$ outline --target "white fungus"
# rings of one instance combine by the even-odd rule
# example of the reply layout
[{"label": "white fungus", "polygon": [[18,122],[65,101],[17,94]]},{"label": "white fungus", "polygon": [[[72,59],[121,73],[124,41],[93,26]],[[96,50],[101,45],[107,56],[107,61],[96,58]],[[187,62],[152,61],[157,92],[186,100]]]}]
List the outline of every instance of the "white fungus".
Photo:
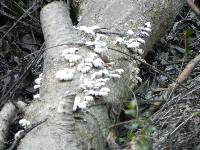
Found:
[{"label": "white fungus", "polygon": [[115,44],[120,43],[118,44],[122,44],[124,40],[123,38],[119,37],[117,37],[114,43]]},{"label": "white fungus", "polygon": [[119,79],[121,76],[118,74],[110,74],[109,77],[115,79]]},{"label": "white fungus", "polygon": [[141,31],[141,34],[144,36],[148,37],[149,35],[150,34],[144,31]]},{"label": "white fungus", "polygon": [[95,58],[93,58],[88,57],[84,59],[84,62],[88,63],[92,63],[94,59]]},{"label": "white fungus", "polygon": [[97,58],[98,56],[96,53],[90,52],[88,54],[89,59],[90,58]]},{"label": "white fungus", "polygon": [[128,48],[139,48],[140,44],[140,42],[134,41],[132,42],[126,42],[127,49]]},{"label": "white fungus", "polygon": [[85,58],[84,61],[86,63],[92,63],[94,59],[99,57],[96,53],[90,52],[86,55],[89,56]]},{"label": "white fungus", "polygon": [[140,30],[147,32],[151,32],[151,29],[147,27],[139,27]]},{"label": "white fungus", "polygon": [[106,43],[102,41],[99,41],[95,43],[95,47],[94,51],[97,53],[99,53],[107,51],[108,47],[107,49]]},{"label": "white fungus", "polygon": [[91,70],[93,65],[91,64],[93,63],[80,63],[77,68],[77,70],[83,73],[87,73]]},{"label": "white fungus", "polygon": [[121,74],[125,71],[122,69],[117,69],[114,71],[120,74]]},{"label": "white fungus", "polygon": [[83,16],[79,16],[77,20],[79,23],[81,21],[82,17]]},{"label": "white fungus", "polygon": [[41,79],[43,77],[43,73],[40,73],[39,76]]},{"label": "white fungus", "polygon": [[35,83],[39,85],[41,84],[41,82],[42,78],[40,77],[39,77],[35,79]]},{"label": "white fungus", "polygon": [[74,69],[70,69],[66,68],[65,69],[57,71],[56,76],[55,74],[56,78],[57,79],[63,81],[68,81],[73,79],[74,74],[75,70]]},{"label": "white fungus", "polygon": [[139,55],[143,55],[144,54],[144,50],[142,49],[138,49],[137,51]]},{"label": "white fungus", "polygon": [[17,140],[21,137],[24,132],[24,130],[21,130],[19,131],[15,134],[14,139]]},{"label": "white fungus", "polygon": [[77,54],[68,54],[64,56],[65,59],[71,63],[76,62],[81,59],[81,56]]},{"label": "white fungus", "polygon": [[96,53],[100,53],[104,51],[107,51],[108,47],[107,49],[107,44],[104,42],[98,39],[95,39],[95,41],[89,41],[84,44],[87,46],[95,46],[94,52],[95,51]]},{"label": "white fungus", "polygon": [[95,82],[94,89],[98,89],[106,84],[103,82],[97,82],[96,84]]},{"label": "white fungus", "polygon": [[40,95],[39,94],[35,94],[34,96],[33,94],[33,99],[39,99],[40,97]]},{"label": "white fungus", "polygon": [[132,35],[135,33],[131,30],[129,30],[128,29],[127,34]]},{"label": "white fungus", "polygon": [[68,49],[64,49],[62,52],[63,57],[64,56],[68,54],[78,54],[79,50],[78,48],[66,48]]},{"label": "white fungus", "polygon": [[86,101],[82,101],[77,105],[79,109],[85,110],[87,107],[88,102]]},{"label": "white fungus", "polygon": [[81,100],[82,99],[78,96],[76,96],[74,101],[73,110],[74,111],[76,111],[78,108],[84,110],[86,109],[88,101],[87,103],[87,101]]},{"label": "white fungus", "polygon": [[26,129],[29,127],[30,127],[31,124],[30,121],[29,121],[25,119],[21,119],[20,121],[19,119],[19,125]]},{"label": "white fungus", "polygon": [[110,89],[106,87],[104,87],[100,89],[100,92],[108,92],[109,94],[110,90]]},{"label": "white fungus", "polygon": [[104,76],[109,76],[110,73],[108,69],[103,69],[102,71]]},{"label": "white fungus", "polygon": [[93,79],[97,78],[101,78],[103,75],[103,71],[101,70],[97,72],[94,72],[91,77]]},{"label": "white fungus", "polygon": [[71,63],[74,63],[81,59],[81,56],[78,54],[79,50],[78,48],[67,48],[69,49],[64,49],[62,52],[62,56],[68,61]]},{"label": "white fungus", "polygon": [[107,96],[108,94],[108,92],[103,92],[99,91],[98,93],[97,91],[97,96]]},{"label": "white fungus", "polygon": [[141,83],[142,83],[142,79],[141,78],[137,76],[136,79]]},{"label": "white fungus", "polygon": [[96,58],[93,62],[93,66],[97,68],[99,67],[102,68],[104,63],[102,59],[100,58]]},{"label": "white fungus", "polygon": [[150,22],[146,22],[145,25],[145,27],[150,28],[151,28],[151,23]]},{"label": "white fungus", "polygon": [[133,72],[136,74],[139,74],[139,70],[140,72],[139,68],[133,68],[132,71]]},{"label": "white fungus", "polygon": [[[100,54],[108,50],[107,45],[104,41],[102,41],[102,35],[96,34],[96,37],[94,41],[89,41],[85,42],[85,46],[90,46],[90,48],[94,48],[94,52],[92,54],[91,52],[87,54],[87,58],[86,56],[79,65],[78,64],[77,70],[83,73],[87,73],[93,68],[91,67],[100,68],[102,69],[93,73],[90,78],[83,79],[86,75],[82,74],[80,81],[84,80],[83,81],[79,87],[81,93],[75,97],[73,109],[73,111],[81,110],[85,110],[89,102],[94,101],[95,96],[96,97],[103,97],[108,96],[108,95],[111,90],[107,87],[104,86],[106,86],[106,82],[110,80],[111,79],[119,79],[124,71],[123,69],[113,69],[111,68],[107,69],[104,65],[104,61],[100,58]],[[138,37],[134,38],[129,38],[132,36],[120,37],[116,38],[115,44],[122,44],[126,46],[127,48],[131,48],[140,55],[137,55],[141,60],[140,56],[144,53],[143,49],[139,49],[141,44],[145,44],[145,40],[139,37],[148,37],[151,30],[151,26],[150,22],[147,22],[143,27],[139,27],[140,33]],[[76,27],[76,29],[81,30],[87,33],[95,35],[94,29],[95,30],[100,28],[96,26],[92,27],[80,26],[81,27]],[[65,57],[68,61],[74,63],[81,59],[80,57],[74,56],[74,59],[70,60],[70,58],[73,58],[73,55],[78,55],[78,51],[73,51],[73,53],[71,53],[65,52],[68,54]],[[136,80],[137,80],[142,83],[142,79],[136,75],[139,73],[139,69],[137,67],[133,69],[133,74]],[[134,33],[131,29],[126,32],[129,35],[133,35]]]},{"label": "white fungus", "polygon": [[94,100],[93,96],[86,96],[85,95],[84,100],[89,102],[94,101]]},{"label": "white fungus", "polygon": [[136,38],[136,41],[141,42],[139,43],[145,44],[145,40],[144,40],[141,38]]},{"label": "white fungus", "polygon": [[35,86],[34,84],[34,89],[36,89],[40,88],[40,85],[36,84]]},{"label": "white fungus", "polygon": [[94,90],[90,90],[86,93],[89,95],[91,95],[96,96],[97,94],[98,93]]},{"label": "white fungus", "polygon": [[97,82],[106,82],[110,80],[109,78],[100,78],[95,81]]},{"label": "white fungus", "polygon": [[80,85],[80,88],[85,89],[91,89],[93,87],[94,81],[87,79],[86,79],[82,82],[84,83]]}]

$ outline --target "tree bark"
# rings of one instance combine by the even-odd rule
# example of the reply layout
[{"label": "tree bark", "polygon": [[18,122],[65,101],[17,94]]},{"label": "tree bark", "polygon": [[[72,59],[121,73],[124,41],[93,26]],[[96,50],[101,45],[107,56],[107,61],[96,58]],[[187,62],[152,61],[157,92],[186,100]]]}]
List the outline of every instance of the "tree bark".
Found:
[{"label": "tree bark", "polygon": [[17,113],[17,109],[16,108],[12,103],[9,102],[5,104],[0,113],[0,149],[3,149],[4,147],[4,145],[6,141],[6,139],[8,135],[9,127],[13,122],[15,118]]},{"label": "tree bark", "polygon": [[[44,57],[44,65],[42,85],[40,91],[40,99],[34,101],[27,109],[25,113],[25,118],[33,123],[47,119],[47,121],[30,131],[21,141],[17,149],[26,150],[51,150],[69,150],[90,149],[105,150],[106,138],[109,131],[109,127],[112,123],[110,116],[110,112],[120,112],[120,110],[131,95],[131,91],[126,87],[131,86],[136,86],[136,79],[131,80],[130,78],[133,68],[139,67],[126,59],[122,59],[122,54],[109,50],[108,53],[112,60],[115,60],[115,64],[114,68],[123,68],[124,72],[122,76],[119,80],[110,80],[107,85],[111,90],[108,96],[102,98],[102,97],[95,101],[94,105],[89,107],[86,113],[81,111],[74,113],[72,110],[75,97],[80,93],[78,86],[82,83],[81,76],[83,75],[77,71],[75,73],[72,81],[61,82],[55,78],[56,72],[65,68],[69,68],[69,64],[61,57],[63,49],[70,48],[79,48],[80,54],[83,58],[87,57],[89,50],[87,47],[68,43],[79,43],[84,41],[86,37],[82,38],[83,36],[73,28],[69,13],[69,6],[61,1],[55,1],[44,7],[41,12],[41,21],[46,47],[46,51]],[[115,0],[111,1],[103,0],[86,0],[81,4],[80,11],[80,15],[82,18],[80,25],[92,26],[96,25],[114,30],[123,31],[134,29],[136,33],[138,27],[147,22],[152,22],[152,34],[145,46],[147,50],[158,40],[159,36],[165,32],[183,4],[182,0],[172,1],[174,0],[142,0],[138,1],[126,0]],[[91,77],[91,75],[100,69],[93,69],[88,73],[82,77]],[[108,38],[107,42],[109,46],[113,46],[113,38]],[[126,49],[120,49],[126,53],[130,52]],[[67,45],[58,46],[64,43]],[[131,18],[133,21],[129,21]]]}]

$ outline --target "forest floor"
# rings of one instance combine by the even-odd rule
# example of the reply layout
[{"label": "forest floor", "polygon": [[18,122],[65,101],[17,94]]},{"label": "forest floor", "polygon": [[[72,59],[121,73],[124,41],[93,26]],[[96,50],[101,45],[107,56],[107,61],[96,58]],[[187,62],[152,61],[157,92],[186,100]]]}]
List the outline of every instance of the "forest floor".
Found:
[{"label": "forest floor", "polygon": [[[148,54],[145,60],[150,64],[160,70],[160,72],[155,71],[154,69],[144,65],[140,66],[140,74],[143,81],[137,89],[133,89],[135,96],[133,99],[136,103],[137,107],[137,116],[129,114],[131,107],[127,106],[126,111],[122,112],[120,119],[123,123],[117,128],[118,132],[116,142],[122,147],[131,141],[136,136],[140,136],[136,140],[142,150],[149,149],[150,144],[152,149],[200,149],[200,103],[199,99],[200,91],[200,65],[197,64],[188,78],[183,82],[181,86],[175,88],[164,98],[161,97],[174,81],[164,75],[166,74],[176,80],[189,62],[199,54],[200,44],[200,22],[194,13],[190,10],[188,6],[185,6],[177,17],[170,30],[154,46],[154,51]],[[41,48],[44,43],[43,36],[39,19],[39,13],[45,2],[39,2],[35,4],[30,0],[25,1],[21,0],[12,2],[9,0],[1,0],[0,3],[0,79],[0,108],[4,105],[9,98],[16,102],[21,101],[27,104],[30,104],[35,94],[38,93],[38,89],[34,89],[34,81],[42,71],[43,61],[42,55],[43,51]],[[11,144],[15,133],[19,130],[18,121],[24,116],[20,113],[10,128],[10,136],[7,145]],[[133,120],[130,125],[130,120]]]}]

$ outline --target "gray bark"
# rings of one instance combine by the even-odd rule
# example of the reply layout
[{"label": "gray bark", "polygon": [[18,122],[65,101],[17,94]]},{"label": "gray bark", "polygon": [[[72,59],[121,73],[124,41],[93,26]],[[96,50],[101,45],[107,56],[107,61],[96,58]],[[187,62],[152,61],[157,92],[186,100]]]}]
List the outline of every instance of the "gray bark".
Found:
[{"label": "gray bark", "polygon": [[0,149],[3,149],[4,147],[4,145],[6,141],[6,139],[8,135],[9,127],[14,120],[16,116],[17,112],[16,107],[11,103],[9,102],[5,104],[0,113]]},{"label": "gray bark", "polygon": [[[25,118],[33,123],[47,119],[49,120],[35,128],[26,135],[19,144],[18,149],[25,150],[41,150],[71,150],[88,149],[93,148],[99,150],[105,149],[106,139],[109,131],[109,127],[112,123],[109,117],[108,106],[112,106],[113,108],[119,112],[123,105],[130,96],[130,90],[126,87],[131,85],[136,86],[136,82],[133,83],[130,78],[131,70],[138,65],[130,63],[127,59],[120,59],[123,55],[116,52],[108,51],[108,55],[115,61],[115,68],[122,68],[126,71],[121,78],[116,81],[111,80],[107,83],[111,90],[110,94],[106,98],[102,98],[96,102],[103,102],[107,105],[102,104],[91,106],[93,107],[88,108],[89,113],[78,112],[73,114],[72,109],[75,97],[79,92],[77,87],[81,84],[80,78],[81,74],[76,72],[73,81],[61,82],[55,79],[55,73],[59,70],[69,66],[61,56],[63,48],[78,47],[77,45],[65,45],[47,49],[45,55],[44,69],[43,71],[44,75],[40,92],[40,100],[35,100],[25,112]],[[165,32],[181,7],[183,3],[182,0],[172,1],[174,0],[141,0],[136,2],[131,0],[115,0],[111,1],[103,0],[85,0],[81,5],[80,14],[82,18],[80,25],[92,26],[96,25],[109,28],[113,30],[116,29],[121,30],[134,29],[146,22],[153,22],[153,32],[146,45],[146,49],[149,49],[156,40],[158,40],[159,36]],[[41,12],[41,19],[42,27],[47,48],[64,43],[77,43],[82,41],[81,35],[73,28],[69,15],[69,7],[63,2],[52,2],[43,8]],[[79,47],[81,55],[85,58],[89,50],[85,47]],[[93,69],[90,73],[87,74],[88,78],[97,69]],[[112,40],[108,41],[109,45],[112,45]],[[71,94],[64,95],[67,90]],[[134,19],[132,23],[129,22],[130,19]],[[57,110],[62,106],[62,111]],[[123,25],[128,22],[128,25]],[[124,51],[128,53],[125,49]]]}]

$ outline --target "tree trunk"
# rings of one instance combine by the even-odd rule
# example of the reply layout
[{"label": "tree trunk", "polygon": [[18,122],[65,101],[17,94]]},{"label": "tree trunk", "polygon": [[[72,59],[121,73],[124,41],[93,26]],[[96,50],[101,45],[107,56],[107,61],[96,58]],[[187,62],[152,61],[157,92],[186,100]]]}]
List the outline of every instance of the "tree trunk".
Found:
[{"label": "tree trunk", "polygon": [[[74,43],[83,43],[89,38],[82,35],[73,28],[69,13],[69,6],[61,1],[55,1],[44,7],[41,12],[41,22],[46,46],[46,50],[44,58],[44,66],[42,83],[40,91],[40,99],[34,101],[27,109],[25,113],[25,118],[33,123],[47,119],[47,121],[30,131],[20,142],[18,149],[29,150],[72,150],[87,149],[104,150],[109,129],[113,121],[110,114],[112,112],[116,114],[120,112],[124,103],[131,97],[131,92],[127,87],[135,87],[138,80],[129,78],[133,71],[138,67],[136,62],[131,62],[121,54],[110,50],[106,53],[115,63],[111,71],[122,67],[124,71],[120,79],[110,79],[106,84],[111,90],[108,96],[100,97],[95,97],[95,101],[88,107],[86,112],[83,111],[73,112],[74,99],[78,96],[83,97],[83,93],[81,92],[79,87],[84,78],[90,78],[96,72],[101,70],[101,68],[93,68],[90,72],[83,74],[76,70],[72,80],[68,81],[60,81],[54,77],[57,71],[67,68],[71,68],[62,55],[63,49],[78,48],[82,59],[88,57],[88,53],[93,51],[87,47],[79,44],[71,44]],[[152,22],[152,33],[146,45],[146,49],[150,49],[160,35],[164,33],[172,21],[183,4],[182,0],[172,1],[174,0],[141,0],[136,2],[131,0],[115,0],[111,1],[103,0],[85,0],[80,6],[80,14],[81,18],[80,25],[92,26],[96,25],[107,28],[113,31],[125,31],[133,29],[136,35],[138,27],[147,22]],[[120,48],[113,44],[114,37],[109,37],[105,39],[109,47]],[[121,48],[121,51],[128,53],[130,50]],[[138,75],[135,72],[135,77]],[[137,54],[132,54],[136,56]]]}]

